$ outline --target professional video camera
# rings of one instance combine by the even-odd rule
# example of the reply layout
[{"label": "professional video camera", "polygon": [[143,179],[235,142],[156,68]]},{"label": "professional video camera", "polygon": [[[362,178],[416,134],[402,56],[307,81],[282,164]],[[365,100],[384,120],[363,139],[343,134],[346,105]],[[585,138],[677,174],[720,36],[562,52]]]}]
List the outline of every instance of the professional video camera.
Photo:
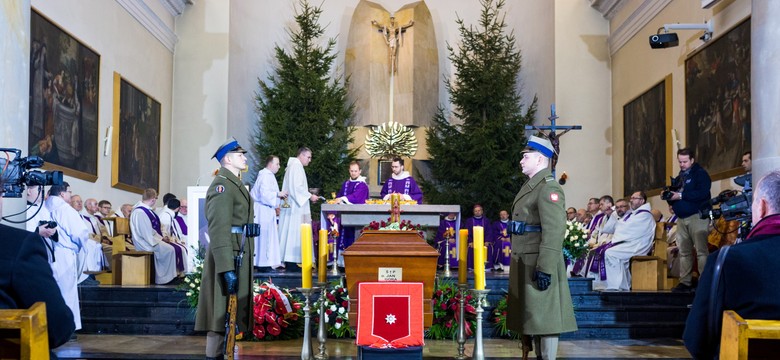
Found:
[{"label": "professional video camera", "polygon": [[0,182],[2,182],[2,197],[11,198],[17,198],[21,197],[25,186],[42,185],[40,186],[59,185],[63,184],[63,173],[60,171],[38,171],[29,169],[40,168],[45,162],[38,156],[21,157],[21,150],[9,148],[0,148],[0,152],[7,154],[13,152],[16,156],[10,160],[6,157],[0,159]]},{"label": "professional video camera", "polygon": [[661,195],[661,200],[667,201],[671,200],[672,196],[673,196],[673,192],[679,192],[682,188],[682,182],[679,176],[677,177],[670,177],[670,186],[664,186],[663,191]]},{"label": "professional video camera", "polygon": [[[706,207],[699,211],[700,218],[705,219],[717,219],[722,216],[726,221],[736,220],[742,222],[750,223],[752,218],[752,189],[746,187],[742,192],[735,190],[727,190],[723,191],[716,197],[709,200]],[[715,208],[716,204],[719,207]]]}]

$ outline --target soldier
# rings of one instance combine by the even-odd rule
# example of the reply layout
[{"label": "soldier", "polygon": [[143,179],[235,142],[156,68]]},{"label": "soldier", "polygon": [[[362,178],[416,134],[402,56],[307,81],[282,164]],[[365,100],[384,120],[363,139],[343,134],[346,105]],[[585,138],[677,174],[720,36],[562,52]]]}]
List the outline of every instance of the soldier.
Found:
[{"label": "soldier", "polygon": [[557,351],[559,334],[577,330],[562,252],[562,246],[566,224],[565,200],[563,191],[548,169],[549,163],[555,152],[549,140],[531,136],[520,163],[523,173],[529,177],[514,199],[512,213],[513,220],[507,228],[512,235],[512,253],[509,283],[508,328],[523,335],[523,358],[527,360],[527,355],[530,350],[530,336],[534,336],[536,351],[544,359],[555,359]]},{"label": "soldier", "polygon": [[[254,251],[253,233],[245,233],[246,225],[252,223],[254,218],[251,196],[239,177],[239,172],[247,168],[246,151],[232,138],[217,150],[213,157],[220,162],[221,167],[208,189],[205,207],[210,242],[205,256],[201,288],[198,304],[195,331],[207,331],[206,354],[207,359],[222,359],[225,336],[226,312],[229,294],[237,294],[237,311],[236,322],[240,331],[251,332],[253,327],[252,306],[252,262]],[[239,268],[235,267],[235,258],[240,255],[244,255]]]}]

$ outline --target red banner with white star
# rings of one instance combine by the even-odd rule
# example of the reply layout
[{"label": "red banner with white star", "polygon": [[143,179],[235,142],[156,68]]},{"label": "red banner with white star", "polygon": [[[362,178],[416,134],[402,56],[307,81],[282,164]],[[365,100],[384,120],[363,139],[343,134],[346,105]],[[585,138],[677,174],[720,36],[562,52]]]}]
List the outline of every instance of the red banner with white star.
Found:
[{"label": "red banner with white star", "polygon": [[423,283],[399,282],[363,282],[358,285],[358,310],[357,337],[356,344],[360,346],[368,346],[376,348],[399,348],[424,345],[423,324]]}]

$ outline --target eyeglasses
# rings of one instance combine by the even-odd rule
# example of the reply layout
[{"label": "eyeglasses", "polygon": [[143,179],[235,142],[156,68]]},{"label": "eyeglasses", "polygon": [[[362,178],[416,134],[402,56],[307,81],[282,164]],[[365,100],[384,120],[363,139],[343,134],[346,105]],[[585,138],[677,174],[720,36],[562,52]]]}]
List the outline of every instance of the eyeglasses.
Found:
[{"label": "eyeglasses", "polygon": [[641,197],[630,197],[631,200],[645,200]]},{"label": "eyeglasses", "polygon": [[571,211],[567,211],[567,214],[571,214],[569,215],[574,214],[577,212]]}]

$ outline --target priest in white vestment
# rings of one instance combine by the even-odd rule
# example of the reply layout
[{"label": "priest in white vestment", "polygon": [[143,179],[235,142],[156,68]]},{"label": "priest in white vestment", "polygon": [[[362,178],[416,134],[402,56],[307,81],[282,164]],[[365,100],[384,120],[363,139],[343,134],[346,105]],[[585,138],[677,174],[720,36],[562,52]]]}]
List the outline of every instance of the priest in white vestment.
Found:
[{"label": "priest in white vestment", "polygon": [[153,207],[156,202],[157,194],[154,189],[146,189],[141,200],[134,206],[130,216],[130,226],[133,240],[136,250],[154,252],[155,278],[155,284],[166,284],[172,281],[177,275],[175,250],[172,245],[165,242],[162,233],[160,220],[156,213],[154,213]]},{"label": "priest in white vestment", "polygon": [[629,269],[630,257],[648,255],[653,246],[656,224],[655,220],[650,210],[650,206],[646,201],[646,196],[644,192],[638,191],[631,195],[630,202],[632,213],[625,216],[618,225],[612,240],[613,246],[605,251],[605,260],[607,279],[607,291],[630,291],[631,277]]},{"label": "priest in white vestment", "polygon": [[280,198],[287,196],[286,192],[281,192],[275,175],[280,168],[280,159],[276,156],[272,155],[266,158],[265,168],[259,171],[258,175],[250,194],[254,202],[255,223],[260,224],[260,236],[255,237],[255,255],[253,261],[254,267],[275,268],[283,266],[281,255],[279,232],[277,228],[277,216],[280,212]]},{"label": "priest in white vestment", "polygon": [[83,220],[79,214],[70,204],[71,191],[68,183],[64,181],[62,185],[53,185],[50,189],[50,195],[43,204],[50,215],[49,219],[57,222],[56,242],[53,237],[44,239],[46,245],[50,250],[49,259],[53,275],[59,287],[64,300],[73,313],[74,321],[76,330],[81,329],[81,321],[77,283],[78,284],[80,276],[83,272],[86,255],[86,249],[83,245],[89,242],[89,232]]},{"label": "priest in white vestment", "polygon": [[310,193],[306,175],[304,168],[310,164],[312,156],[311,150],[305,147],[298,150],[297,157],[289,158],[283,182],[282,190],[288,194],[287,202],[289,207],[282,206],[280,213],[279,235],[280,239],[281,258],[289,270],[298,270],[296,263],[301,263],[301,237],[300,226],[304,223],[311,223],[311,213],[310,204],[317,201],[318,196]]}]

